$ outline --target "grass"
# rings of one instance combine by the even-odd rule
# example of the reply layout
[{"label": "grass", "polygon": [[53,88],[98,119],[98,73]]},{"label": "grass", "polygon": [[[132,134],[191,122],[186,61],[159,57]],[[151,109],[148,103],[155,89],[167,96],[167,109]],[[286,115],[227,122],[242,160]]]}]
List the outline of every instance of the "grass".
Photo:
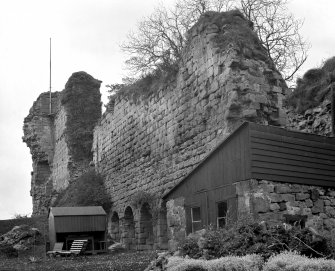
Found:
[{"label": "grass", "polygon": [[41,270],[50,271],[62,270],[71,271],[83,270],[88,271],[92,270],[97,271],[139,271],[144,270],[155,257],[156,256],[155,252],[123,252],[125,253],[107,254],[72,257],[63,257],[40,259],[36,262],[32,262],[27,258],[4,259],[0,259],[0,271],[14,270],[23,271]]},{"label": "grass", "polygon": [[335,82],[335,56],[323,62],[325,63],[319,68],[314,68],[309,70],[304,74],[302,78],[298,78],[297,85],[295,89],[286,99],[286,104],[294,108],[296,112],[300,113],[300,114],[304,113],[307,109],[312,108],[317,106],[323,102],[325,98],[330,98],[331,91],[329,87],[332,82]]}]

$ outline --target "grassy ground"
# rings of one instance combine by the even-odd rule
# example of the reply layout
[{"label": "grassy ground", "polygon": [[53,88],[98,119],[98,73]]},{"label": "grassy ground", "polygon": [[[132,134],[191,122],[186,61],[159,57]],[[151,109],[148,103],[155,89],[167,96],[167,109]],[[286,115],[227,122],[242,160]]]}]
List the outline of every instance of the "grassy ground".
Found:
[{"label": "grassy ground", "polygon": [[62,270],[75,271],[82,270],[89,271],[91,270],[98,271],[102,270],[107,271],[139,271],[144,270],[155,257],[155,252],[123,252],[125,253],[105,254],[90,256],[66,257],[60,257],[49,259],[48,258],[42,259],[38,259],[38,261],[33,263],[27,258],[0,259],[0,271],[14,270],[21,271],[43,270],[50,271]]}]

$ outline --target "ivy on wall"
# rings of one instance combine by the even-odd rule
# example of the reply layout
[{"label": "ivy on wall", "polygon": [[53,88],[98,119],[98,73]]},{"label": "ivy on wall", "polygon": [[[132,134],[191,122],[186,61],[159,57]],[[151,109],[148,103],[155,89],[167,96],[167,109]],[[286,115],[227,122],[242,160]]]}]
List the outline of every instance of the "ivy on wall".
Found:
[{"label": "ivy on wall", "polygon": [[109,195],[106,190],[102,176],[100,174],[96,173],[94,169],[90,169],[90,170],[84,173],[78,178],[69,184],[69,186],[59,194],[56,200],[53,205],[56,206],[102,206],[108,213],[112,205],[112,201]]},{"label": "ivy on wall", "polygon": [[66,134],[67,145],[68,145],[72,157],[74,161],[87,160],[92,160],[92,153],[91,151],[93,139],[93,130],[101,116],[101,95],[99,90],[101,81],[95,79],[90,75],[85,72],[77,72],[72,74],[65,86],[63,93],[62,91],[61,103],[65,108],[67,113]]}]

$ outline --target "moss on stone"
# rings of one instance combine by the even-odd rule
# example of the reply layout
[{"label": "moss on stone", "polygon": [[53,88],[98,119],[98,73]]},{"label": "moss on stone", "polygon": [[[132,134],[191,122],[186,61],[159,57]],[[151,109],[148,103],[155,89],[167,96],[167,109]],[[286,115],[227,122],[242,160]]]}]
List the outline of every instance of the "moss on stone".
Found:
[{"label": "moss on stone", "polygon": [[67,83],[63,92],[62,91],[61,103],[65,108],[67,113],[66,134],[66,140],[72,157],[74,161],[85,160],[92,160],[92,153],[91,151],[93,139],[93,130],[101,116],[101,95],[99,90],[101,81],[95,79],[85,72],[77,72],[72,74]]}]

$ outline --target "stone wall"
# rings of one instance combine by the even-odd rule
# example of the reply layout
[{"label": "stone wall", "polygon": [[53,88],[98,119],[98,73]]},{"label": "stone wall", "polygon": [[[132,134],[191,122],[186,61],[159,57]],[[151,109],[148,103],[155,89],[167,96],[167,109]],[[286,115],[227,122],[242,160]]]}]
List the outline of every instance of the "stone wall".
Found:
[{"label": "stone wall", "polygon": [[[238,217],[240,218],[252,216],[254,219],[274,225],[280,223],[299,224],[304,227],[311,227],[319,233],[328,235],[335,227],[335,189],[317,186],[297,184],[293,184],[278,182],[252,179],[252,180],[241,181],[236,183],[237,205]],[[169,249],[173,251],[177,250],[179,244],[187,237],[186,230],[185,197],[180,198],[172,199],[166,202],[167,216],[167,229]]]},{"label": "stone wall", "polygon": [[180,198],[174,199],[169,200],[166,204],[167,216],[167,226],[168,246],[170,250],[175,251],[178,249],[178,246],[181,241],[184,240],[187,235],[186,230],[186,215],[184,202],[185,198],[181,197]]},{"label": "stone wall", "polygon": [[54,125],[55,129],[54,133],[55,141],[55,150],[53,155],[52,172],[53,188],[57,191],[67,188],[70,178],[70,174],[68,166],[70,159],[69,149],[67,145],[66,138],[66,128],[67,114],[65,109],[62,105],[56,114]]},{"label": "stone wall", "polygon": [[[74,110],[81,116],[73,118],[84,122],[74,128],[82,140],[81,132],[91,136],[91,142],[89,138],[84,142],[91,146],[93,138],[93,129],[94,125],[101,116],[101,106],[99,89],[101,82],[84,72],[73,73],[67,83],[68,88],[61,92],[56,92],[52,93],[52,110],[51,115],[49,109],[49,93],[42,93],[34,103],[28,115],[25,119],[23,128],[24,132],[23,140],[30,149],[32,155],[33,167],[31,186],[31,193],[33,204],[33,215],[39,215],[46,214],[49,208],[55,201],[58,195],[62,190],[66,189],[69,183],[77,178],[89,168],[89,164],[92,159],[90,152],[86,157],[74,158],[70,146],[74,142],[73,135],[69,140],[69,117],[73,117],[71,103],[76,106],[80,106],[81,110]],[[94,108],[89,110],[90,104],[94,104]],[[65,91],[68,99],[64,100],[64,95]],[[79,143],[78,149],[82,148]]]},{"label": "stone wall", "polygon": [[41,94],[35,102],[30,110],[29,115],[24,120],[24,124],[23,128],[24,132],[23,140],[29,148],[32,156],[33,164],[32,163],[33,170],[31,174],[31,189],[30,193],[33,201],[33,214],[37,215],[46,213],[50,205],[52,182],[50,178],[51,174],[51,169],[53,161],[54,145],[54,128],[53,121],[54,115],[59,108],[59,92],[52,93],[52,114],[50,114],[50,97],[48,92]]},{"label": "stone wall", "polygon": [[183,55],[178,74],[167,84],[160,84],[155,93],[147,97],[140,97],[135,100],[128,94],[118,94],[112,111],[105,113],[99,126],[95,128],[93,148],[96,170],[104,175],[106,187],[114,202],[113,209],[122,221],[127,205],[132,207],[134,214],[136,207],[131,206],[131,199],[136,191],[143,190],[158,197],[168,190],[191,170],[240,123],[245,120],[274,125],[285,125],[285,115],[282,109],[282,101],[286,88],[284,81],[269,60],[247,21],[238,12],[220,14],[216,13],[204,16],[190,31],[188,43]]},{"label": "stone wall", "polygon": [[312,227],[320,232],[329,232],[335,228],[335,189],[316,186],[282,183],[263,180],[249,180],[237,183],[236,188],[238,199],[238,210],[240,216],[245,214],[252,213],[257,218],[264,221],[276,223],[280,221],[285,222],[287,218],[301,218],[305,220],[304,222],[306,227]]}]

